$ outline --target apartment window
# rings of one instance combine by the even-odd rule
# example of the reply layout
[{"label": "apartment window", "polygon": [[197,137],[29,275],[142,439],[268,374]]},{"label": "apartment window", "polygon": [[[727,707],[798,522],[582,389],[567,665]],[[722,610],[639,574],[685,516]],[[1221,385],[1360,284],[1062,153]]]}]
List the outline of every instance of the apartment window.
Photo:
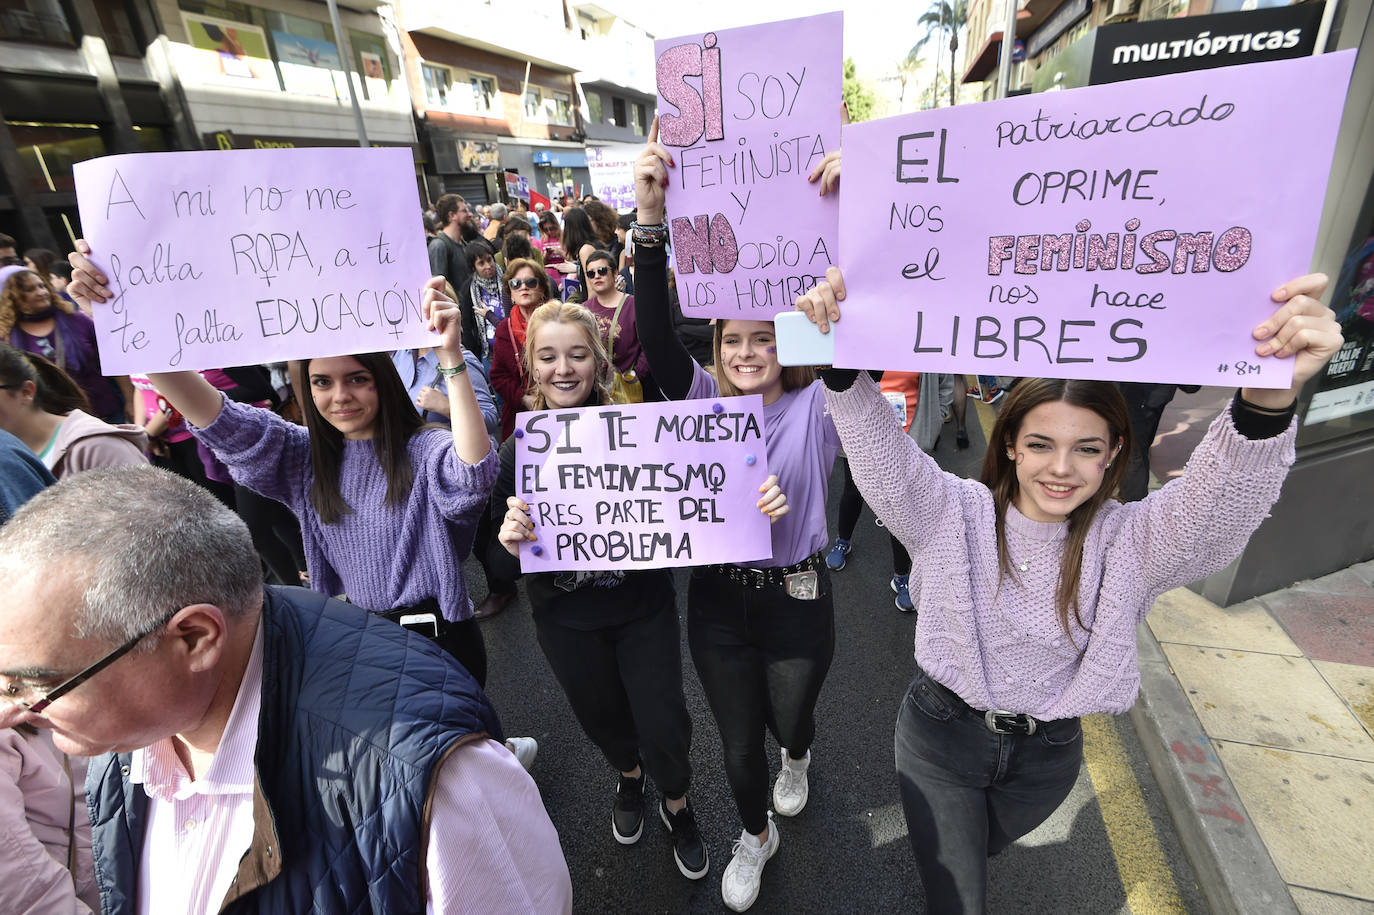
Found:
[{"label": "apartment window", "polygon": [[500,117],[500,105],[496,77],[473,73],[468,75],[472,95],[473,113],[482,116]]},{"label": "apartment window", "polygon": [[634,119],[633,124],[634,132],[638,135],[646,135],[646,110],[644,104],[636,102],[633,106],[633,111]]},{"label": "apartment window", "polygon": [[537,87],[531,86],[526,89],[524,100],[524,113],[526,118],[532,120],[543,120],[544,116],[541,90]]},{"label": "apartment window", "polygon": [[133,23],[127,0],[95,0],[94,6],[102,28],[103,36],[111,54],[132,57],[142,56],[142,47]]},{"label": "apartment window", "polygon": [[46,0],[6,0],[0,3],[0,39],[68,45],[76,44],[71,29],[60,5]]},{"label": "apartment window", "polygon": [[550,98],[546,100],[549,123],[561,126],[572,126],[572,119],[571,98],[569,94],[558,92],[550,92]]},{"label": "apartment window", "polygon": [[629,126],[626,111],[626,102],[623,98],[617,97],[612,97],[612,113],[613,125],[621,127]]},{"label": "apartment window", "polygon": [[448,99],[452,84],[451,71],[446,67],[423,63],[421,67],[427,102],[432,106],[438,108],[448,107]]},{"label": "apartment window", "polygon": [[596,124],[602,123],[603,116],[602,98],[598,93],[592,92],[588,92],[586,96],[589,112],[589,116],[591,123]]}]

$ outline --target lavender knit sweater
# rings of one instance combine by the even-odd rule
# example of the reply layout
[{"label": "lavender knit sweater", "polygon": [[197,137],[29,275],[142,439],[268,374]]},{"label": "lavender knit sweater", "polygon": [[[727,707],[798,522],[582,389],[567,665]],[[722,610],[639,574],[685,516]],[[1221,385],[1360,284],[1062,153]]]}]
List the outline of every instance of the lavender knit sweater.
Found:
[{"label": "lavender knit sweater", "polygon": [[353,603],[377,613],[437,598],[447,620],[460,621],[472,617],[472,605],[462,572],[462,560],[472,549],[476,520],[484,508],[498,468],[494,451],[474,466],[458,458],[450,431],[427,429],[412,436],[407,445],[415,476],[410,496],[400,507],[386,504],[386,478],[371,441],[346,441],[340,471],[341,492],[353,511],[334,524],[322,524],[308,496],[313,482],[308,431],[266,410],[225,400],[219,416],[206,428],[192,430],[230,470],[239,485],[286,504],[299,518],[312,589],[328,595],[346,594]]},{"label": "lavender knit sweater", "polygon": [[1236,432],[1228,410],[1219,415],[1191,457],[1182,476],[1138,503],[1106,502],[1092,523],[1085,546],[1079,592],[1079,611],[1091,634],[1076,626],[1071,612],[1072,640],[1065,636],[1054,608],[1061,549],[1044,541],[1065,538],[1067,523],[1035,523],[1010,506],[1007,518],[1009,548],[1016,559],[1031,559],[1029,569],[999,583],[994,501],[985,485],[943,472],[903,431],[877,385],[864,373],[844,392],[827,391],[827,403],[847,453],[855,481],[869,506],[913,556],[912,595],[919,610],[915,657],[924,670],[976,708],[1009,710],[1049,720],[1101,712],[1121,714],[1134,703],[1140,683],[1135,632],[1159,594],[1219,571],[1237,556],[1274,503],[1295,453],[1296,422],[1274,439],[1249,440]]}]

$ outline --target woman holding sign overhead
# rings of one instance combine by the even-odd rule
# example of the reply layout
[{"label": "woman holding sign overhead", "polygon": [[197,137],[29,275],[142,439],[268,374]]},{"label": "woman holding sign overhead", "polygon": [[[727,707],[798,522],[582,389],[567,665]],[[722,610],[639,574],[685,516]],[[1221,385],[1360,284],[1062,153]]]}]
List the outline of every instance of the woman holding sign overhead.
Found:
[{"label": "woman holding sign overhead", "polygon": [[771,731],[782,746],[780,772],[770,796],[775,812],[788,817],[800,814],[810,794],[807,774],[815,732],[814,709],[834,652],[834,618],[829,573],[822,556],[828,541],[825,513],[829,479],[840,441],[825,411],[824,396],[810,369],[779,366],[771,321],[717,320],[714,331],[715,377],[696,364],[674,333],[669,304],[664,193],[675,161],[657,141],[657,121],[635,169],[638,222],[631,228],[636,254],[637,321],[640,340],[656,381],[667,399],[711,398],[747,394],[762,395],[769,468],[789,495],[790,512],[772,527],[773,558],[755,568],[721,565],[693,569],[689,590],[689,648],[721,734],[727,774],[744,827],[722,881],[722,897],[729,908],[743,912],[757,899],[764,865],[779,848],[779,831],[770,814],[765,731]]},{"label": "woman holding sign overhead", "polygon": [[[1135,630],[1160,593],[1217,572],[1237,556],[1274,503],[1294,457],[1296,393],[1342,346],[1340,330],[1320,300],[1327,278],[1314,274],[1286,282],[1271,294],[1278,309],[1253,332],[1259,359],[1293,358],[1291,390],[1240,389],[1194,452],[1182,477],[1138,502],[1123,504],[1110,498],[1124,475],[1131,438],[1126,403],[1112,382],[1024,379],[1008,396],[991,433],[980,481],[946,474],[902,432],[875,383],[852,370],[828,369],[822,373],[829,406],[860,490],[875,512],[916,558],[919,615],[915,636],[916,676],[903,700],[896,727],[895,756],[909,833],[931,912],[982,912],[986,903],[987,859],[1042,823],[1066,797],[1080,772],[1083,739],[1078,718],[1093,713],[1121,714],[1133,704],[1140,683]],[[846,289],[840,271],[832,266],[823,282],[795,303],[825,332],[840,317]],[[837,158],[813,174],[828,191],[839,180]]]},{"label": "woman holding sign overhead", "polygon": [[[691,723],[683,695],[676,598],[671,569],[650,570],[541,572],[531,575],[528,585],[538,640],[583,729],[620,775],[612,815],[613,836],[620,844],[636,844],[642,832],[645,773],[651,775],[663,796],[657,811],[672,836],[676,865],[688,879],[704,878],[710,863],[686,795],[691,773],[689,758]],[[596,317],[582,305],[554,301],[543,304],[529,316],[523,357],[531,375],[529,398],[533,410],[593,407],[611,403],[611,367]],[[500,525],[498,540],[509,554],[491,558],[491,565],[513,580],[519,573],[519,545],[539,538],[526,503],[516,496],[516,438],[512,435],[500,449],[500,471],[492,499],[493,524]],[[765,512],[783,511],[786,500],[769,479],[760,506]]]},{"label": "woman holding sign overhead", "polygon": [[[436,350],[449,401],[452,429],[424,424],[386,353],[306,359],[300,369],[311,396],[301,398],[306,427],[291,424],[272,412],[231,401],[196,372],[149,373],[159,393],[185,417],[195,433],[243,486],[287,505],[299,517],[312,589],[327,595],[344,594],[358,606],[401,620],[437,641],[482,683],[487,659],[460,567],[453,561],[471,548],[476,522],[496,473],[496,461],[466,369],[461,343],[459,308],[442,295],[443,280],[435,277],[425,289],[424,315],[443,341]],[[104,277],[85,257],[90,248],[82,241],[72,256],[74,297],[100,303],[111,297]]]}]

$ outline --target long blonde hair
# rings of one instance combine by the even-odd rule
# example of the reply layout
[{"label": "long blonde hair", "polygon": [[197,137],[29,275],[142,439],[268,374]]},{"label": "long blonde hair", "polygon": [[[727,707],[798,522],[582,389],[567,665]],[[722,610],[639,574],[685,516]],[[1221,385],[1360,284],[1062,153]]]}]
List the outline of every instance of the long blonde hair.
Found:
[{"label": "long blonde hair", "polygon": [[552,300],[538,306],[528,318],[523,356],[525,363],[528,391],[532,398],[535,410],[547,409],[546,400],[533,367],[536,334],[544,326],[550,324],[569,324],[580,330],[595,361],[596,369],[593,381],[593,394],[587,405],[611,404],[611,367],[595,316],[583,305]]}]

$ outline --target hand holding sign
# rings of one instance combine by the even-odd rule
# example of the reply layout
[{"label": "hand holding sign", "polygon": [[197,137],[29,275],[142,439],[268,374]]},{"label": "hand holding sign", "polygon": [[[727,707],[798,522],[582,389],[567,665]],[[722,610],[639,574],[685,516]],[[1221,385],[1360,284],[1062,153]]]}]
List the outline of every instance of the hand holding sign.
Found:
[{"label": "hand holding sign", "polygon": [[1255,348],[1256,356],[1278,358],[1295,357],[1292,370],[1293,381],[1290,389],[1285,391],[1246,389],[1242,392],[1245,399],[1257,406],[1274,409],[1287,409],[1304,383],[1322,370],[1344,343],[1342,334],[1334,312],[1319,301],[1329,280],[1324,274],[1310,274],[1288,281],[1271,295],[1272,299],[1283,304],[1273,315],[1254,330],[1253,336],[1262,342]]},{"label": "hand holding sign", "polygon": [[440,341],[436,348],[441,365],[455,365],[463,362],[461,326],[461,313],[458,305],[446,296],[446,279],[437,275],[428,281],[423,289],[422,302],[422,313],[425,319],[427,329],[440,336]]},{"label": "hand holding sign", "polygon": [[667,149],[658,143],[659,121],[655,115],[648,137],[647,145],[635,164],[634,175],[636,202],[636,221],[646,226],[662,224],[665,210],[665,191],[669,184],[668,168],[676,165]]}]

